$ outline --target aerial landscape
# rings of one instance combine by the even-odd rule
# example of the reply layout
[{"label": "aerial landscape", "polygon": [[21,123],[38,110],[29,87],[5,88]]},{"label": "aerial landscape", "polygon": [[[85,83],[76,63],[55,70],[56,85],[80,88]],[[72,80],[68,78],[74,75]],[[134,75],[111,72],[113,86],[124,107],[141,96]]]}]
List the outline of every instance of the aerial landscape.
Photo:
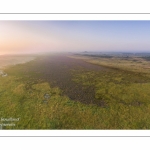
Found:
[{"label": "aerial landscape", "polygon": [[150,29],[150,21],[0,21],[0,112],[0,130],[13,130],[24,129],[39,130],[44,129],[48,130],[71,129],[88,129],[92,130],[96,129],[100,130],[109,129],[150,129],[150,51]]}]

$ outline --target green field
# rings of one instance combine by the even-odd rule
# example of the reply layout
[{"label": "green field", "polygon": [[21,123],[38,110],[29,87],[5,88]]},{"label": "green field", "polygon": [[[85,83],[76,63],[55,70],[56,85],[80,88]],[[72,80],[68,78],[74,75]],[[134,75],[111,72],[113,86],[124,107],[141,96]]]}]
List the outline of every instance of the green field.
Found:
[{"label": "green field", "polygon": [[[21,64],[10,67],[3,70],[9,75],[6,77],[0,77],[0,114],[2,118],[19,118],[19,121],[14,122],[4,121],[0,122],[5,124],[12,123],[16,124],[13,126],[3,126],[3,129],[150,129],[150,77],[148,68],[144,70],[142,64],[143,64],[147,67],[150,61],[139,58],[133,58],[141,61],[140,66],[137,61],[118,59],[120,58],[97,58],[82,56],[70,56],[75,58],[84,60],[97,65],[105,66],[106,70],[100,71],[96,71],[81,69],[71,69],[72,79],[74,83],[83,87],[83,88],[92,87],[94,88],[96,103],[90,104],[85,104],[79,101],[71,100],[67,95],[63,93],[63,90],[58,87],[51,86],[51,84],[46,80],[40,78],[40,70],[39,73],[31,71],[30,67],[37,64],[39,58],[25,64]],[[49,94],[49,98],[45,98],[45,94]]]}]

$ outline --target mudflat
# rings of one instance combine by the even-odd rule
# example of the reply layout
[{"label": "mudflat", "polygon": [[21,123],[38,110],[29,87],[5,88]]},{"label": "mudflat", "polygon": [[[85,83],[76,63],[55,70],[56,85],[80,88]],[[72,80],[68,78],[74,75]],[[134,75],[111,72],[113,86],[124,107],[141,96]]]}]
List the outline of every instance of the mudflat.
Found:
[{"label": "mudflat", "polygon": [[31,72],[40,72],[40,77],[50,83],[51,86],[55,87],[59,87],[63,92],[63,94],[67,95],[71,100],[79,101],[83,103],[90,104],[96,104],[100,106],[104,106],[104,102],[96,100],[95,95],[94,87],[90,86],[85,88],[84,89],[82,85],[75,83],[72,79],[73,77],[72,70],[77,70],[77,71],[81,70],[92,71],[101,71],[105,69],[107,69],[106,68],[96,65],[88,63],[82,60],[71,58],[65,55],[56,55],[52,56],[44,56],[39,59],[37,59],[36,64],[29,68],[33,71]]}]

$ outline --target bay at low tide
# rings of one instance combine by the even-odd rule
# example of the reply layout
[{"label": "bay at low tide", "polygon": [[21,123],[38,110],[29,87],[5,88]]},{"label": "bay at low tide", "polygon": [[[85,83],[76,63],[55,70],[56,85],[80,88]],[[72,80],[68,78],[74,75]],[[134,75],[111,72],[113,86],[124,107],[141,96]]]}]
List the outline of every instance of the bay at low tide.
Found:
[{"label": "bay at low tide", "polygon": [[0,70],[4,69],[7,65],[8,66],[19,64],[28,62],[36,58],[34,57],[36,56],[22,55],[0,55]]}]

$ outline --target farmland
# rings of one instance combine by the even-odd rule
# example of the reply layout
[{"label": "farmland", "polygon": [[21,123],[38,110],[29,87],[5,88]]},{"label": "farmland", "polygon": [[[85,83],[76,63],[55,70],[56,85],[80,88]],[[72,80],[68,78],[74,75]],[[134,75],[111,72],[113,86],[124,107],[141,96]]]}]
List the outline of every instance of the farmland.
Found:
[{"label": "farmland", "polygon": [[[3,129],[149,129],[150,127],[150,82],[149,69],[143,69],[149,66],[149,60],[138,58],[123,59],[118,57],[97,58],[90,56],[78,56],[74,55],[70,56],[63,54],[56,55],[46,55],[38,56],[33,60],[29,62],[8,67],[3,69],[8,75],[7,77],[0,77],[0,115],[4,118],[19,118],[19,122],[15,122],[15,126],[3,126]],[[1,123],[8,123],[8,121],[1,121]],[[137,62],[141,60],[141,64]]]}]

